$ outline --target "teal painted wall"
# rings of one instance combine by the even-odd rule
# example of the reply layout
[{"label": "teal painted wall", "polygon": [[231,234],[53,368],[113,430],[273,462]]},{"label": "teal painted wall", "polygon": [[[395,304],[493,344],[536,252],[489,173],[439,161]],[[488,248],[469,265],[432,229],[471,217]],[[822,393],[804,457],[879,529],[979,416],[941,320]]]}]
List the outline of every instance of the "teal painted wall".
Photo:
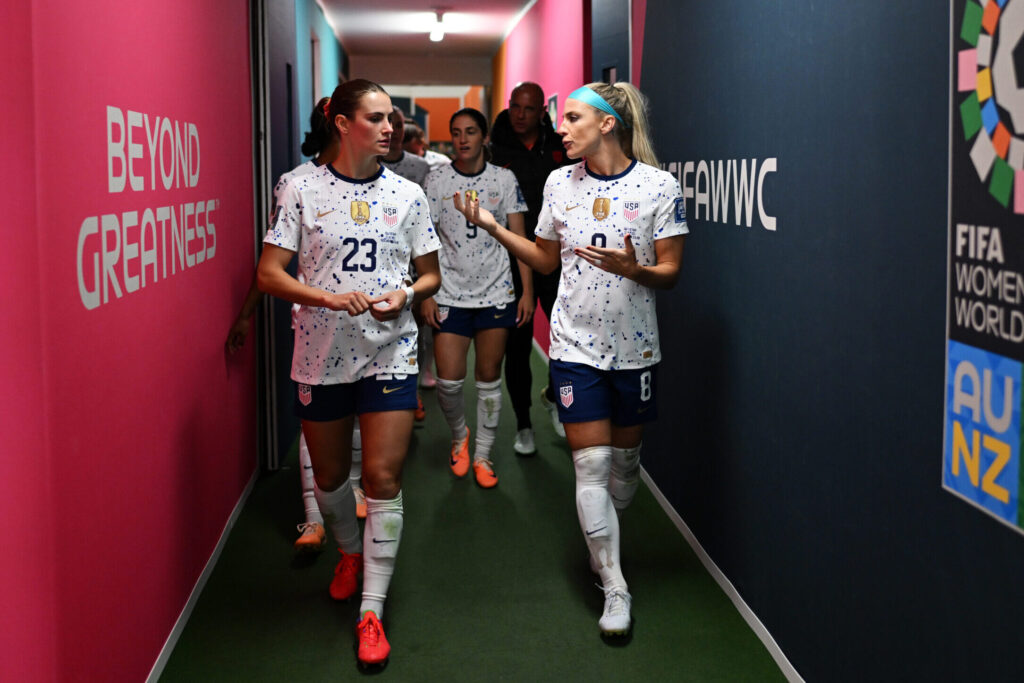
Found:
[{"label": "teal painted wall", "polygon": [[[296,138],[300,145],[308,126],[309,119],[315,101],[321,97],[330,95],[339,82],[338,74],[345,71],[345,52],[326,20],[320,6],[313,0],[295,0],[296,57],[295,72],[295,93],[298,107],[297,132]],[[315,34],[319,41],[320,83],[313,83],[311,38]],[[296,150],[296,158],[300,158],[300,153]]]}]

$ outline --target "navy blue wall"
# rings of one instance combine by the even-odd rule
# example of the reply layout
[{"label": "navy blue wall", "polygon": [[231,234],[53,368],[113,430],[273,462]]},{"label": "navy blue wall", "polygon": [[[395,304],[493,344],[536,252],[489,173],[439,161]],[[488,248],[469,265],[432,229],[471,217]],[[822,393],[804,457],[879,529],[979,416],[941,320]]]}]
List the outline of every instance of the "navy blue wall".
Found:
[{"label": "navy blue wall", "polygon": [[630,81],[629,25],[629,0],[591,0],[591,55],[592,81],[604,81],[604,70],[610,67],[617,68],[617,81]]},{"label": "navy blue wall", "polygon": [[[1024,575],[1024,538],[941,490],[946,276],[949,38],[949,4],[924,0],[895,3],[765,3],[758,0],[723,0],[715,3],[648,0],[642,89],[651,97],[656,148],[663,162],[681,170],[685,162],[778,159],[762,185],[763,209],[775,229],[765,229],[755,199],[750,227],[735,224],[731,192],[728,221],[686,201],[691,227],[677,289],[658,298],[663,350],[661,420],[645,437],[645,466],[806,680],[997,680],[1016,675],[1024,645],[1024,594],[1015,587]],[[696,171],[685,178],[697,193],[708,186]]]}]

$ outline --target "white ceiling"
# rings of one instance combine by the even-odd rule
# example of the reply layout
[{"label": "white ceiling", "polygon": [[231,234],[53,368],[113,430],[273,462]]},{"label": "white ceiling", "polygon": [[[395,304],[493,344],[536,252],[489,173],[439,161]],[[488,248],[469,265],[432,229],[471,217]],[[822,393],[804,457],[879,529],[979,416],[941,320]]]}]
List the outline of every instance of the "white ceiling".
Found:
[{"label": "white ceiling", "polygon": [[[347,53],[356,61],[361,57],[416,57],[408,61],[409,72],[430,70],[430,57],[491,59],[511,29],[527,8],[537,0],[318,0]],[[438,43],[430,42],[428,34],[436,20],[436,8],[444,8],[445,39]]]}]

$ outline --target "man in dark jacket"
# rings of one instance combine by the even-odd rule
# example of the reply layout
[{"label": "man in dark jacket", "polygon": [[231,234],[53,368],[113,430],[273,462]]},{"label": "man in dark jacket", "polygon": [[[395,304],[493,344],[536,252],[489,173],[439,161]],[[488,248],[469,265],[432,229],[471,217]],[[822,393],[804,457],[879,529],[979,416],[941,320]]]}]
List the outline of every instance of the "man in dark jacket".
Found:
[{"label": "man in dark jacket", "polygon": [[[525,218],[525,234],[532,240],[542,204],[544,186],[550,172],[568,162],[560,136],[555,132],[547,112],[543,90],[537,83],[524,82],[517,85],[510,95],[509,107],[497,116],[491,130],[491,163],[511,170],[516,177],[528,208]],[[530,367],[533,333],[532,323],[513,328],[507,344],[505,367],[506,382],[517,421],[517,433],[514,445],[515,453],[527,455],[536,452],[530,414],[532,378]],[[533,271],[533,282],[523,285],[513,257],[512,272],[517,300],[532,290],[549,320],[557,292],[560,270],[545,276]],[[564,429],[558,420],[550,378],[542,398],[558,434],[564,437]]]}]

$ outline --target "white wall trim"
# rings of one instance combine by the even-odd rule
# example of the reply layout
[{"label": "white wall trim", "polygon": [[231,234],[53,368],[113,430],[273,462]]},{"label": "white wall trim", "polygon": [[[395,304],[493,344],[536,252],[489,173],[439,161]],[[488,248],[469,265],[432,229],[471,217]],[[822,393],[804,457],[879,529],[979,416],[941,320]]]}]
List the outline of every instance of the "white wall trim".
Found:
[{"label": "white wall trim", "polygon": [[692,531],[657,486],[646,470],[641,466],[641,478],[703,564],[705,568],[722,589],[751,629],[764,645],[786,678],[791,683],[803,683],[803,679],[782,651],[778,644],[763,623],[745,602],[731,582],[719,568],[703,548]]},{"label": "white wall trim", "polygon": [[257,467],[240,497],[226,523],[216,546],[207,562],[188,599],[165,642],[147,678],[147,683],[156,683],[161,676],[166,665],[194,609],[195,605],[216,565],[228,538],[249,496],[260,473]]}]

